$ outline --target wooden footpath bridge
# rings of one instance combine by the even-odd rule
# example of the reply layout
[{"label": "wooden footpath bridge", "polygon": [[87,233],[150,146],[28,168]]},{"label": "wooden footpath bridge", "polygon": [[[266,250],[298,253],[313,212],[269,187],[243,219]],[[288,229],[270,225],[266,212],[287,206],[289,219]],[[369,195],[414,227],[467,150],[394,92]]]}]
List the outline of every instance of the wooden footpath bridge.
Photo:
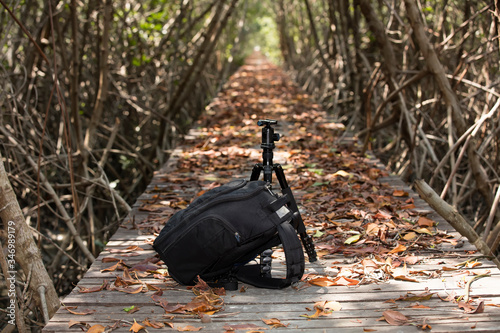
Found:
[{"label": "wooden footpath bridge", "polygon": [[[251,58],[230,80],[223,91],[207,108],[205,117],[195,125],[183,144],[173,152],[169,160],[155,175],[150,185],[78,285],[63,301],[63,305],[45,328],[43,332],[154,332],[158,331],[257,332],[274,329],[286,332],[416,332],[421,330],[435,332],[500,332],[500,273],[497,267],[483,256],[397,177],[390,175],[375,157],[359,156],[356,139],[350,137],[279,70],[260,58]],[[175,283],[155,256],[151,243],[168,218],[205,190],[234,178],[248,178],[253,165],[261,160],[259,129],[255,122],[264,118],[277,119],[281,126],[276,129],[283,134],[275,152],[275,160],[283,165],[310,233],[314,236],[320,260],[306,264],[306,274],[302,282],[283,290],[266,290],[240,284],[240,289],[220,295],[211,290],[188,289]],[[273,274],[282,274],[282,253],[277,249],[273,263]]]}]

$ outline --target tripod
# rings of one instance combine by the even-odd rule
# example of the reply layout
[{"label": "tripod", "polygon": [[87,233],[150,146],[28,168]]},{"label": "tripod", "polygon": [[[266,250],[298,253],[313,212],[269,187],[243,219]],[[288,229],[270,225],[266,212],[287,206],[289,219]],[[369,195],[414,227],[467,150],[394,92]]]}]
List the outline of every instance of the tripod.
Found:
[{"label": "tripod", "polygon": [[[273,149],[276,147],[274,142],[279,141],[280,137],[279,133],[275,133],[272,125],[277,125],[277,121],[267,119],[257,121],[258,126],[264,126],[262,129],[262,142],[261,147],[263,151],[262,155],[263,159],[263,163],[258,163],[253,167],[250,179],[251,181],[260,179],[259,178],[262,171],[264,180],[271,185],[273,171],[275,172],[280,185],[282,194],[288,196],[289,200],[288,208],[292,211],[292,224],[299,235],[310,262],[313,262],[317,260],[317,256],[314,245],[311,238],[306,232],[305,226],[290,187],[287,182],[285,176],[282,166],[279,164],[273,164]],[[270,255],[263,255],[270,258]],[[268,272],[262,272],[265,274]]]}]

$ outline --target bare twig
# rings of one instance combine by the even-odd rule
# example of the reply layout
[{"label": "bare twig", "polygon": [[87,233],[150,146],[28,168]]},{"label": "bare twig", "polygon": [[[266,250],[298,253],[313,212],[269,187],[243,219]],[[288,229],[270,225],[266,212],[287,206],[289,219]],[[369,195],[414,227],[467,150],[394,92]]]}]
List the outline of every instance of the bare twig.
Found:
[{"label": "bare twig", "polygon": [[[420,195],[431,207],[454,227],[459,233],[467,238],[479,251],[485,255],[491,256],[493,255],[492,251],[488,246],[474,230],[461,214],[456,209],[449,205],[437,195],[431,187],[423,180],[417,180],[415,183],[415,188]],[[496,258],[492,260],[500,269],[500,261]]]}]

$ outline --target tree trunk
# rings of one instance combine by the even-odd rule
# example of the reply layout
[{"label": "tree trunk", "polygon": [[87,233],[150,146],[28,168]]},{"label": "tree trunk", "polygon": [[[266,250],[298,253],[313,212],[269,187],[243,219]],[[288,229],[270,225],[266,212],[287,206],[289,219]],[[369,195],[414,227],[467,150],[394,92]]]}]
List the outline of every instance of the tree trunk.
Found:
[{"label": "tree trunk", "polygon": [[[383,67],[386,78],[386,80],[391,92],[399,90],[396,82],[397,70],[397,63],[395,53],[391,42],[387,36],[383,22],[379,20],[369,0],[358,0],[361,11],[367,22],[369,28],[375,36],[376,41],[384,60],[383,63]],[[399,94],[399,103],[394,106],[394,117],[399,119],[403,116],[402,126],[401,131],[404,139],[411,151],[414,144],[414,139],[412,136],[411,124],[408,117],[404,117],[403,110],[406,112],[406,107],[404,103],[404,98],[401,91]],[[363,152],[365,152],[371,135],[381,113],[375,114],[375,115],[367,134],[364,145]]]},{"label": "tree trunk", "polygon": [[[32,295],[42,313],[42,305],[39,292],[40,285],[45,287],[45,295],[47,310],[50,318],[54,314],[61,305],[52,281],[46,270],[39,251],[34,240],[31,232],[25,221],[24,217],[8,178],[3,162],[3,158],[0,152],[0,215],[7,234],[14,232],[15,238],[14,248],[15,250],[15,262],[19,264],[25,276],[30,275],[29,286]],[[9,269],[15,271],[15,266],[11,267],[9,261]]]},{"label": "tree trunk", "polygon": [[310,5],[308,0],[304,0],[308,17],[309,19],[310,27],[316,47],[319,52],[322,64],[327,68],[329,75],[330,81],[334,86],[336,81],[333,69],[330,64],[324,51],[319,39],[315,23],[314,22],[314,18],[311,10]]},{"label": "tree trunk", "polygon": [[[457,131],[458,136],[461,136],[467,129],[462,110],[459,101],[450,84],[446,76],[444,69],[426,35],[420,16],[420,12],[414,0],[405,0],[405,4],[407,12],[415,37],[429,70],[433,75],[447,104],[452,108],[452,115],[453,123]],[[477,144],[473,137],[467,148],[467,153],[472,173],[476,182],[476,187],[484,198],[490,207],[493,202],[493,195],[491,191],[486,173],[481,164],[476,151]]]},{"label": "tree trunk", "polygon": [[[165,137],[166,117],[170,115],[175,115],[187,99],[195,85],[198,81],[203,70],[207,64],[212,51],[234,8],[239,0],[232,0],[223,16],[223,8],[226,1],[221,1],[215,10],[215,13],[207,29],[206,35],[204,40],[193,60],[192,64],[184,75],[176,90],[176,91],[169,104],[168,108],[166,109],[160,122],[160,127],[156,145],[156,149],[161,148]],[[152,155],[156,154],[155,149],[152,149]]]},{"label": "tree trunk", "polygon": [[112,20],[112,0],[104,0],[104,12],[102,20],[103,24],[103,31],[101,39],[100,55],[99,59],[99,87],[94,108],[92,114],[89,126],[88,126],[85,139],[85,144],[87,149],[91,150],[95,144],[96,138],[95,132],[101,120],[105,101],[108,94],[108,65],[109,43],[109,33]]},{"label": "tree trunk", "polygon": [[[468,239],[479,251],[485,255],[494,257],[493,252],[459,212],[456,209],[449,205],[437,195],[431,187],[423,180],[417,180],[415,183],[415,188],[419,194],[432,208],[455,228],[460,234]],[[500,263],[498,259],[494,258],[492,261],[500,268]]]}]

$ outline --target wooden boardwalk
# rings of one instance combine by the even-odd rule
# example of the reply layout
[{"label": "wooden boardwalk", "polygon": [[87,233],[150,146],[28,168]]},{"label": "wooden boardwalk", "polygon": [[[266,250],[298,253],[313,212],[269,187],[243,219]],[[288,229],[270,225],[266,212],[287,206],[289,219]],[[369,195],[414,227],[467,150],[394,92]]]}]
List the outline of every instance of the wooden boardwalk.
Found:
[{"label": "wooden boardwalk", "polygon": [[[224,90],[207,109],[207,116],[195,125],[183,145],[173,152],[171,158],[155,175],[149,187],[137,201],[129,215],[74,290],[63,301],[64,305],[44,328],[44,332],[79,332],[88,330],[126,332],[143,327],[142,332],[199,330],[203,332],[253,332],[274,329],[289,332],[415,332],[425,329],[434,332],[500,332],[500,272],[494,264],[483,257],[447,223],[436,214],[409,188],[396,177],[389,175],[375,158],[358,156],[355,139],[349,137],[278,69],[258,58],[252,59],[235,74]],[[268,290],[244,286],[210,302],[218,311],[207,314],[193,306],[194,292],[170,279],[163,266],[158,265],[151,244],[155,235],[173,212],[186,206],[196,195],[217,183],[224,183],[233,178],[248,178],[253,164],[260,161],[260,136],[256,121],[262,118],[277,119],[281,125],[277,130],[284,135],[275,152],[275,160],[283,164],[310,232],[314,234],[320,259],[314,263],[306,263],[306,275],[303,282],[283,290]],[[280,275],[280,251],[276,251],[272,271]],[[429,219],[418,223],[420,215]],[[468,294],[472,302],[463,302]],[[426,225],[429,220],[438,225]]]}]

